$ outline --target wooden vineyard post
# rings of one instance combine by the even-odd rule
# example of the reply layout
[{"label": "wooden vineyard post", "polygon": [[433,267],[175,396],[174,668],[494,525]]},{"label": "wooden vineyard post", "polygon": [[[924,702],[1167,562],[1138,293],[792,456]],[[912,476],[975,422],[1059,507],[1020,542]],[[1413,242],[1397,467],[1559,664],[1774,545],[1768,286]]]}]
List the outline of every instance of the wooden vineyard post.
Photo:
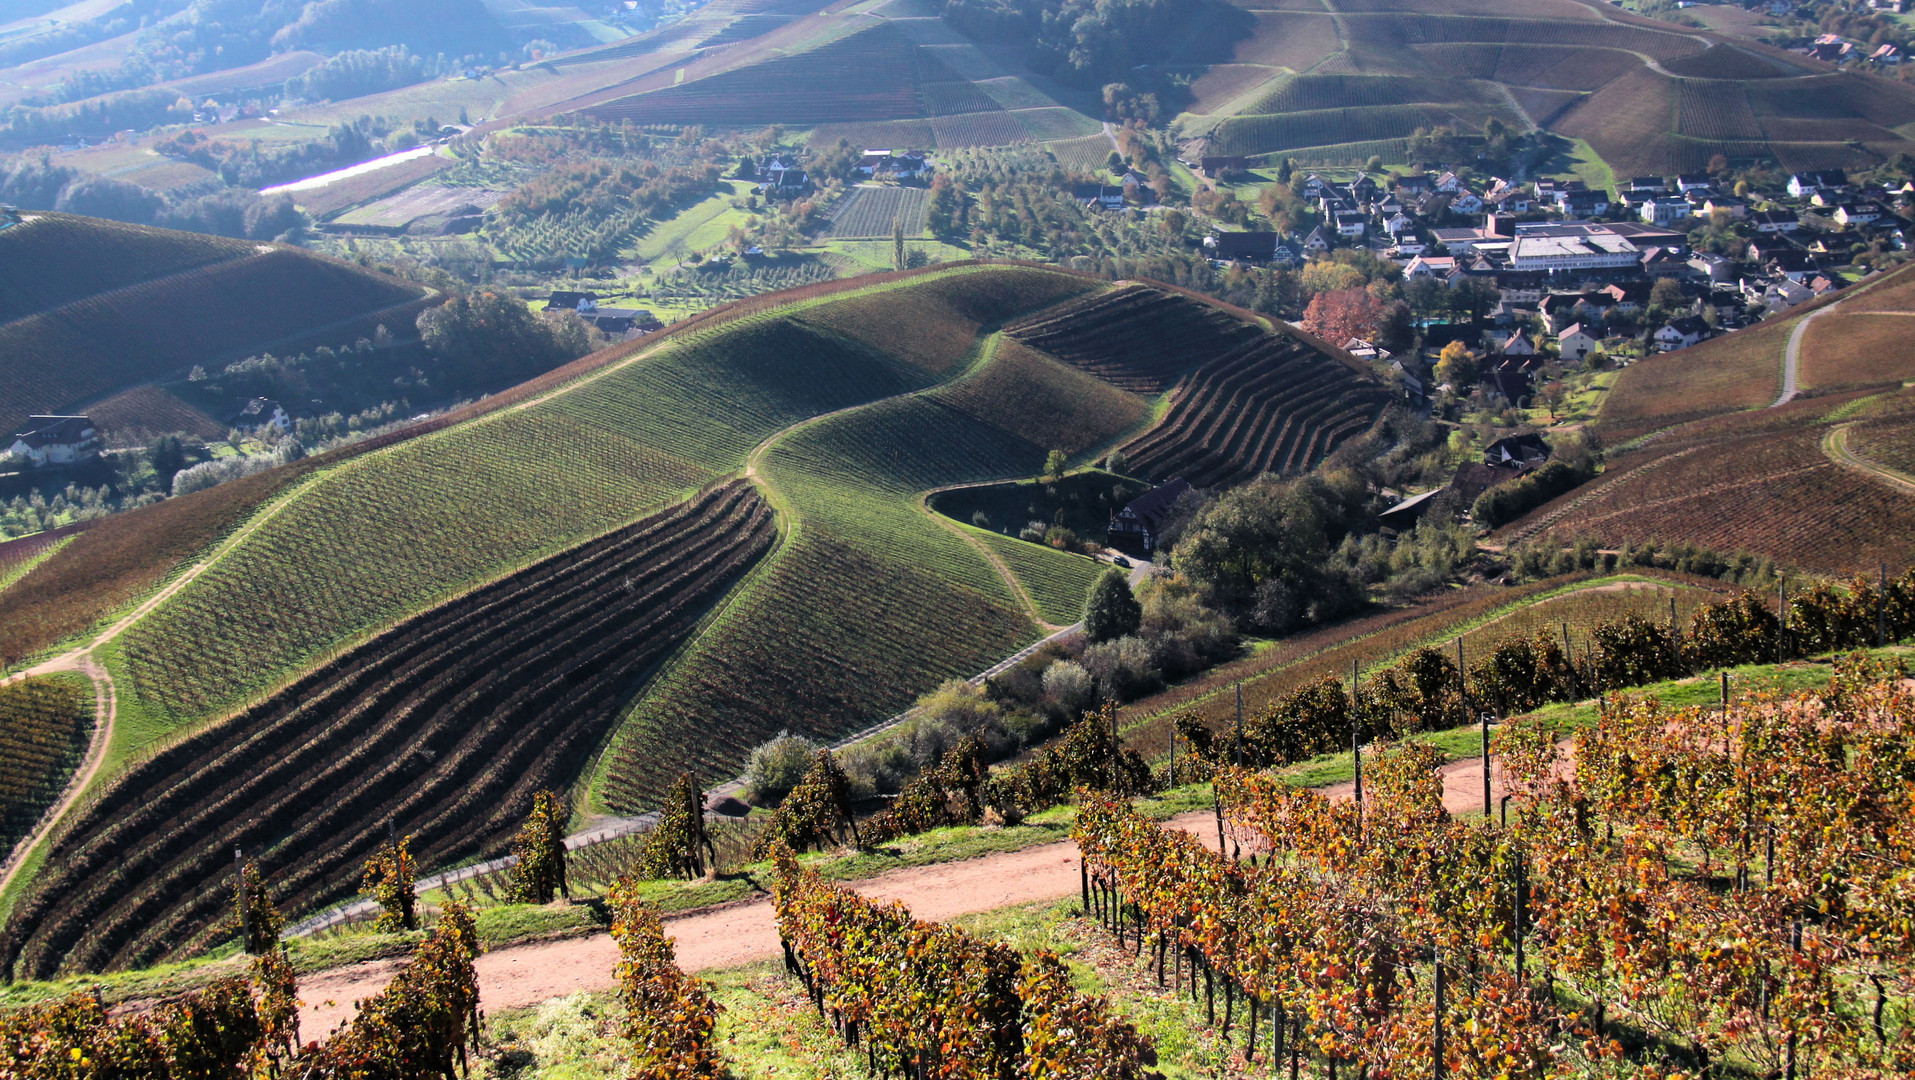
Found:
[{"label": "wooden vineyard post", "polygon": [[242,848],[236,844],[234,851],[236,886],[242,933],[242,951],[250,951],[252,944],[250,899],[246,893]]},{"label": "wooden vineyard post", "polygon": [[1786,576],[1779,580],[1778,629],[1778,637],[1776,661],[1780,663],[1784,661],[1786,655],[1787,609]]},{"label": "wooden vineyard post", "polygon": [[1235,687],[1236,708],[1235,723],[1235,765],[1240,769],[1243,765],[1243,751],[1244,747],[1243,728],[1243,718],[1242,685],[1240,680]]},{"label": "wooden vineyard post", "polygon": [[1670,619],[1670,627],[1672,636],[1679,635],[1679,626],[1677,612],[1677,599],[1674,593],[1672,592],[1669,599]]},{"label": "wooden vineyard post", "polygon": [[1442,951],[1440,945],[1433,949],[1434,958],[1433,969],[1434,1025],[1432,1047],[1432,1076],[1440,1079],[1445,1073],[1445,1041],[1444,1018],[1446,987]]},{"label": "wooden vineyard post", "polygon": [[1880,567],[1880,574],[1876,607],[1877,623],[1877,648],[1885,647],[1886,642],[1887,572],[1886,562],[1881,562]]},{"label": "wooden vineyard post", "polygon": [[1516,978],[1519,984],[1524,980],[1526,963],[1525,950],[1526,909],[1528,894],[1526,868],[1520,848],[1512,856],[1515,895],[1513,908],[1514,950],[1514,965]]},{"label": "wooden vineyard post", "polygon": [[[1486,710],[1481,713],[1481,750],[1483,774],[1484,811],[1487,820],[1493,813],[1491,770],[1491,739],[1490,730],[1491,712]],[[1499,700],[1499,715],[1501,710]]]},{"label": "wooden vineyard post", "polygon": [[1361,743],[1358,684],[1359,672],[1358,662],[1353,659],[1352,664],[1351,691],[1351,718],[1352,752],[1354,779],[1354,800],[1360,810],[1363,800],[1363,787],[1362,766],[1360,749]]},{"label": "wooden vineyard post", "polygon": [[1171,789],[1176,787],[1176,741],[1177,733],[1176,724],[1173,718],[1169,725],[1169,750],[1168,785]]},{"label": "wooden vineyard post", "polygon": [[1570,687],[1572,699],[1576,697],[1579,689],[1578,682],[1574,666],[1573,654],[1569,629],[1565,620],[1561,623],[1565,660],[1568,666],[1569,676],[1571,683]]}]

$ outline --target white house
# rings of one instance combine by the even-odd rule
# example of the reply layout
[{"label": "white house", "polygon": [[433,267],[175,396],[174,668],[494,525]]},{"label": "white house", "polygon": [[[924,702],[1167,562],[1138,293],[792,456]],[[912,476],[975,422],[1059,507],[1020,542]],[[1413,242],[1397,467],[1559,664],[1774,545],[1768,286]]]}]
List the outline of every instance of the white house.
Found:
[{"label": "white house", "polygon": [[1362,238],[1368,229],[1368,215],[1358,211],[1340,211],[1335,214],[1334,222],[1338,235],[1347,238]]},{"label": "white house", "polygon": [[[281,433],[292,430],[293,419],[276,400],[260,397],[256,397],[246,402],[234,417],[234,426],[244,429],[254,429],[269,425]],[[583,313],[596,313],[598,308],[595,300],[581,301],[579,310]]]},{"label": "white house", "polygon": [[1811,171],[1792,174],[1788,182],[1787,189],[1791,196],[1801,198],[1813,194],[1816,190],[1847,187],[1848,180],[1844,171],[1839,169]]},{"label": "white house", "polygon": [[1498,351],[1507,356],[1535,356],[1537,351],[1530,339],[1522,331],[1517,331],[1510,334],[1508,338],[1501,342]]},{"label": "white house", "polygon": [[1655,332],[1654,337],[1659,349],[1664,352],[1675,351],[1699,343],[1709,335],[1709,327],[1703,319],[1695,316],[1686,316],[1672,321]]},{"label": "white house", "polygon": [[35,415],[29,417],[30,426],[27,430],[17,433],[8,453],[27,460],[35,466],[61,465],[87,461],[99,455],[100,443],[97,428],[88,416]]},{"label": "white house", "polygon": [[1687,200],[1682,198],[1651,197],[1641,202],[1640,217],[1646,223],[1657,225],[1665,225],[1692,216],[1693,211]]},{"label": "white house", "polygon": [[1561,357],[1566,361],[1581,361],[1600,348],[1600,338],[1590,332],[1580,323],[1575,323],[1564,329],[1558,336],[1558,344]]}]

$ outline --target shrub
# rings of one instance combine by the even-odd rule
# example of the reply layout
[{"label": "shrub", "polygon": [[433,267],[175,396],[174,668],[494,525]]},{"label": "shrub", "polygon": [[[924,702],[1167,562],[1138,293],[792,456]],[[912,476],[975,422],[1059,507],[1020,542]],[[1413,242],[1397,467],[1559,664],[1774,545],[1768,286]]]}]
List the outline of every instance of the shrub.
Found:
[{"label": "shrub", "polygon": [[752,803],[762,806],[777,806],[795,788],[804,776],[819,746],[810,739],[781,731],[779,735],[753,749],[748,758],[744,774],[745,785]]},{"label": "shrub", "polygon": [[1594,476],[1593,467],[1586,465],[1581,466],[1558,460],[1549,462],[1523,478],[1492,487],[1484,492],[1472,506],[1472,519],[1481,527],[1493,529],[1514,520],[1588,481]]},{"label": "shrub", "polygon": [[1094,703],[1097,679],[1083,666],[1073,661],[1059,660],[1046,669],[1042,677],[1043,692],[1064,710],[1067,716],[1075,717]]},{"label": "shrub", "polygon": [[1100,696],[1107,700],[1127,701],[1159,689],[1162,685],[1162,672],[1153,665],[1150,647],[1142,638],[1132,635],[1094,645],[1084,651],[1081,660],[1084,669],[1097,679]]}]

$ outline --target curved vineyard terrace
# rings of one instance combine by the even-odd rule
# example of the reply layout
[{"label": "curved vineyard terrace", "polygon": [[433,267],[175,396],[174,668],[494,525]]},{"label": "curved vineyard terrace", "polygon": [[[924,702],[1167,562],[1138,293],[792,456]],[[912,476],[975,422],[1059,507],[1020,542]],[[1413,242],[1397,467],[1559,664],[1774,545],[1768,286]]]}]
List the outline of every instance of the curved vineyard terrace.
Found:
[{"label": "curved vineyard terrace", "polygon": [[700,616],[775,539],[769,506],[745,483],[735,482],[542,562],[408,621],[316,671],[228,723],[176,745],[126,774],[55,838],[42,877],[12,915],[0,947],[16,977],[141,965],[162,956],[197,951],[217,940],[230,897],[225,877],[235,847],[255,856],[285,907],[304,911],[350,892],[360,861],[394,828],[417,837],[414,849],[422,861],[442,863],[503,848],[536,791],[567,782],[607,732],[642,673],[693,629]]}]

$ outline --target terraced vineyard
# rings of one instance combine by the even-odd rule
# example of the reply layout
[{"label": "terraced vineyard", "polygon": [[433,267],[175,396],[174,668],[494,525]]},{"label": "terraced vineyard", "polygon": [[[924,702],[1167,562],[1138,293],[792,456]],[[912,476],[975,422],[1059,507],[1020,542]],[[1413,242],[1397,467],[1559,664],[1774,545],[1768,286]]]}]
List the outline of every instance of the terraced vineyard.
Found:
[{"label": "terraced vineyard", "polygon": [[534,407],[499,414],[350,463],[328,474],[233,552],[126,634],[123,649],[132,689],[156,712],[181,720],[223,712],[346,642],[494,576],[624,522],[740,465],[751,448],[776,430],[803,418],[921,386],[923,375],[852,343],[820,334],[793,319],[750,318],[686,340],[645,361],[627,364]]},{"label": "terraced vineyard", "polygon": [[418,837],[414,850],[424,862],[441,863],[504,846],[538,790],[566,782],[616,720],[621,702],[647,667],[691,630],[709,603],[771,545],[776,531],[769,508],[750,486],[736,482],[547,560],[395,627],[306,676],[228,723],[168,748],[122,777],[55,836],[45,872],[9,920],[0,956],[16,977],[139,965],[169,952],[201,946],[217,936],[231,897],[225,876],[235,846],[256,855],[287,907],[302,911],[353,890],[361,861],[394,827]]},{"label": "terraced vineyard", "polygon": [[[287,249],[273,249],[265,253],[206,265],[102,295],[90,296],[0,325],[0,426],[10,431],[28,414],[60,408],[143,381],[180,372],[196,363],[232,359],[268,347],[295,346],[320,330],[334,344],[372,335],[378,321],[404,326],[414,318],[424,301],[421,288],[348,264]],[[381,318],[373,313],[398,307]]]},{"label": "terraced vineyard", "polygon": [[1161,481],[1180,476],[1201,487],[1238,482],[1266,472],[1295,473],[1309,469],[1343,442],[1372,426],[1393,398],[1386,388],[1370,377],[1287,336],[1263,335],[1193,371],[1178,388],[1172,409],[1155,428],[1123,447],[1132,473]]},{"label": "terraced vineyard", "polygon": [[93,723],[94,698],[89,681],[80,676],[65,674],[27,679],[0,686],[0,862],[31,829],[48,807],[54,804],[83,757]]},{"label": "terraced vineyard", "polygon": [[[602,790],[608,806],[620,810],[648,808],[674,776],[681,760],[711,774],[736,768],[748,748],[784,728],[829,740],[891,715],[946,678],[972,676],[1036,637],[1038,631],[990,560],[919,506],[918,494],[936,486],[1033,474],[1049,449],[974,411],[977,382],[989,382],[998,360],[952,383],[921,394],[888,399],[800,428],[773,445],[761,463],[761,476],[789,502],[793,523],[789,545],[635,710],[610,753]],[[1088,561],[1033,547],[1013,567],[1048,621],[1074,622],[1088,586]],[[694,746],[684,744],[687,729],[706,733]],[[1107,439],[1122,427],[1105,427]]]},{"label": "terraced vineyard", "polygon": [[1082,299],[1006,326],[1006,333],[1020,343],[1042,351],[1125,390],[1154,396],[1191,369],[1261,334],[1261,330],[1212,306],[1147,286],[1133,286]]}]

